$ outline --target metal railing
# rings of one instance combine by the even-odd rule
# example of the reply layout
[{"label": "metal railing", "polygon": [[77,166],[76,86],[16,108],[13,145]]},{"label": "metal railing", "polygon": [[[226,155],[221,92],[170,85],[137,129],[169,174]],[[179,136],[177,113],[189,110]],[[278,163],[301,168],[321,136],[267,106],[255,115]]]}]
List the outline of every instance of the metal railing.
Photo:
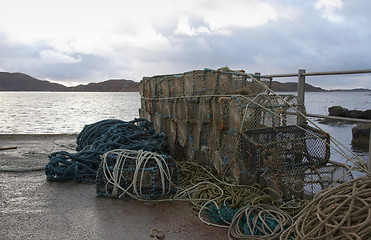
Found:
[{"label": "metal railing", "polygon": [[[286,74],[284,74],[260,75],[263,77],[277,78],[284,77],[298,77],[298,96],[303,103],[306,103],[304,102],[305,96],[305,77],[308,76],[318,76],[333,75],[337,75],[358,74],[371,73],[371,69],[359,70],[337,71],[315,72],[311,72],[307,73],[304,69],[299,69],[298,73]],[[371,123],[371,120],[362,119],[354,118],[348,118],[329,116],[313,114],[306,114],[307,116],[312,117],[318,117],[328,119],[333,119],[349,121],[365,123]],[[369,149],[368,164],[368,168],[370,172],[371,170],[371,131],[370,129]],[[299,122],[305,120],[303,119],[299,119]]]}]

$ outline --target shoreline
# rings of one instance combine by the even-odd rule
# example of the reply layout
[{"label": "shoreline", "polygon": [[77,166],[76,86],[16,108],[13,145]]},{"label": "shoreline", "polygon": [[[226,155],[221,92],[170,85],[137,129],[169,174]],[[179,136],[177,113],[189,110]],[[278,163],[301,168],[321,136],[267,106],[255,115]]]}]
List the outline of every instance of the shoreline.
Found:
[{"label": "shoreline", "polygon": [[50,136],[59,137],[69,137],[78,136],[78,133],[70,133],[72,134],[66,133],[6,133],[4,134],[0,134],[0,138],[5,137],[15,137],[13,138],[20,137],[52,137]]}]

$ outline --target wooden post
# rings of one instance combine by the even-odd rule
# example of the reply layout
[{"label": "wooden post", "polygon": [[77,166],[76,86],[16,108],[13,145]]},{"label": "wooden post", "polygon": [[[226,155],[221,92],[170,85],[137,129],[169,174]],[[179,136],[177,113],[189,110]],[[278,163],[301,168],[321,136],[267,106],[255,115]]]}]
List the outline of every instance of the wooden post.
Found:
[{"label": "wooden post", "polygon": [[368,163],[368,169],[371,173],[371,130],[370,128],[370,133],[369,144],[369,148]]},{"label": "wooden post", "polygon": [[[302,75],[305,73],[305,69],[299,69],[298,72],[298,96],[304,106],[305,100],[305,75]],[[298,125],[302,125],[303,124],[305,120],[304,117],[299,114],[298,113],[298,117],[297,121]],[[303,111],[303,109],[298,109],[301,111]]]}]

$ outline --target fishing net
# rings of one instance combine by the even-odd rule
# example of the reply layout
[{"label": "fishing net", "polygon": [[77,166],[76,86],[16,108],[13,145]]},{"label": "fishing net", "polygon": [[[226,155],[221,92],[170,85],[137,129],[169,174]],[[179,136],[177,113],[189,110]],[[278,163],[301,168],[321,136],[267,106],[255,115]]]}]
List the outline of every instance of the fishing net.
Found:
[{"label": "fishing net", "polygon": [[[264,183],[282,196],[300,196],[292,193],[292,182],[297,181],[303,183],[306,170],[311,166],[322,167],[328,162],[330,153],[329,146],[329,135],[322,131],[308,126],[301,116],[305,113],[305,108],[302,102],[294,95],[276,95],[267,90],[271,83],[271,79],[252,74],[248,74],[223,68],[219,70],[204,69],[192,71],[180,74],[164,75],[145,78],[140,82],[141,103],[140,116],[154,122],[156,132],[163,132],[167,133],[172,155],[207,166],[213,166],[220,176],[230,176],[239,184],[249,184],[253,182]],[[297,175],[290,177],[280,177],[294,168],[299,170]]]},{"label": "fishing net", "polygon": [[168,151],[165,133],[157,134],[155,131],[152,123],[144,119],[137,119],[127,122],[116,119],[106,119],[95,123],[86,125],[77,137],[76,143],[77,143],[76,152],[72,153],[64,151],[53,152],[49,156],[49,161],[45,168],[46,177],[48,181],[66,181],[72,179],[77,182],[95,182],[95,177],[101,161],[101,156],[108,151],[115,149],[120,149],[141,150],[154,152],[167,155]]}]

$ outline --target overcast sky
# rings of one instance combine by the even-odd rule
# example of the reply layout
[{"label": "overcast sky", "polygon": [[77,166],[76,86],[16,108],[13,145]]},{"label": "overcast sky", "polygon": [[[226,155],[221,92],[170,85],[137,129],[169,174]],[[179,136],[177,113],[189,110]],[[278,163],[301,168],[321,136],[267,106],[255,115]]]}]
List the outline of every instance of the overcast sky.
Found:
[{"label": "overcast sky", "polygon": [[[232,69],[242,69],[250,73],[260,72],[264,74],[296,73],[302,67],[308,72],[371,69],[371,1],[366,0],[220,0],[77,0],[4,0],[1,3],[0,26],[0,71],[25,73],[39,79],[62,83],[69,86],[81,83],[98,82],[110,79],[130,79],[138,82],[145,76],[185,72],[190,70],[228,66]],[[307,83],[329,89],[336,88],[353,88],[358,87],[371,88],[371,74],[330,77],[307,77]],[[275,79],[281,81],[296,81],[296,77],[289,79]]]}]

